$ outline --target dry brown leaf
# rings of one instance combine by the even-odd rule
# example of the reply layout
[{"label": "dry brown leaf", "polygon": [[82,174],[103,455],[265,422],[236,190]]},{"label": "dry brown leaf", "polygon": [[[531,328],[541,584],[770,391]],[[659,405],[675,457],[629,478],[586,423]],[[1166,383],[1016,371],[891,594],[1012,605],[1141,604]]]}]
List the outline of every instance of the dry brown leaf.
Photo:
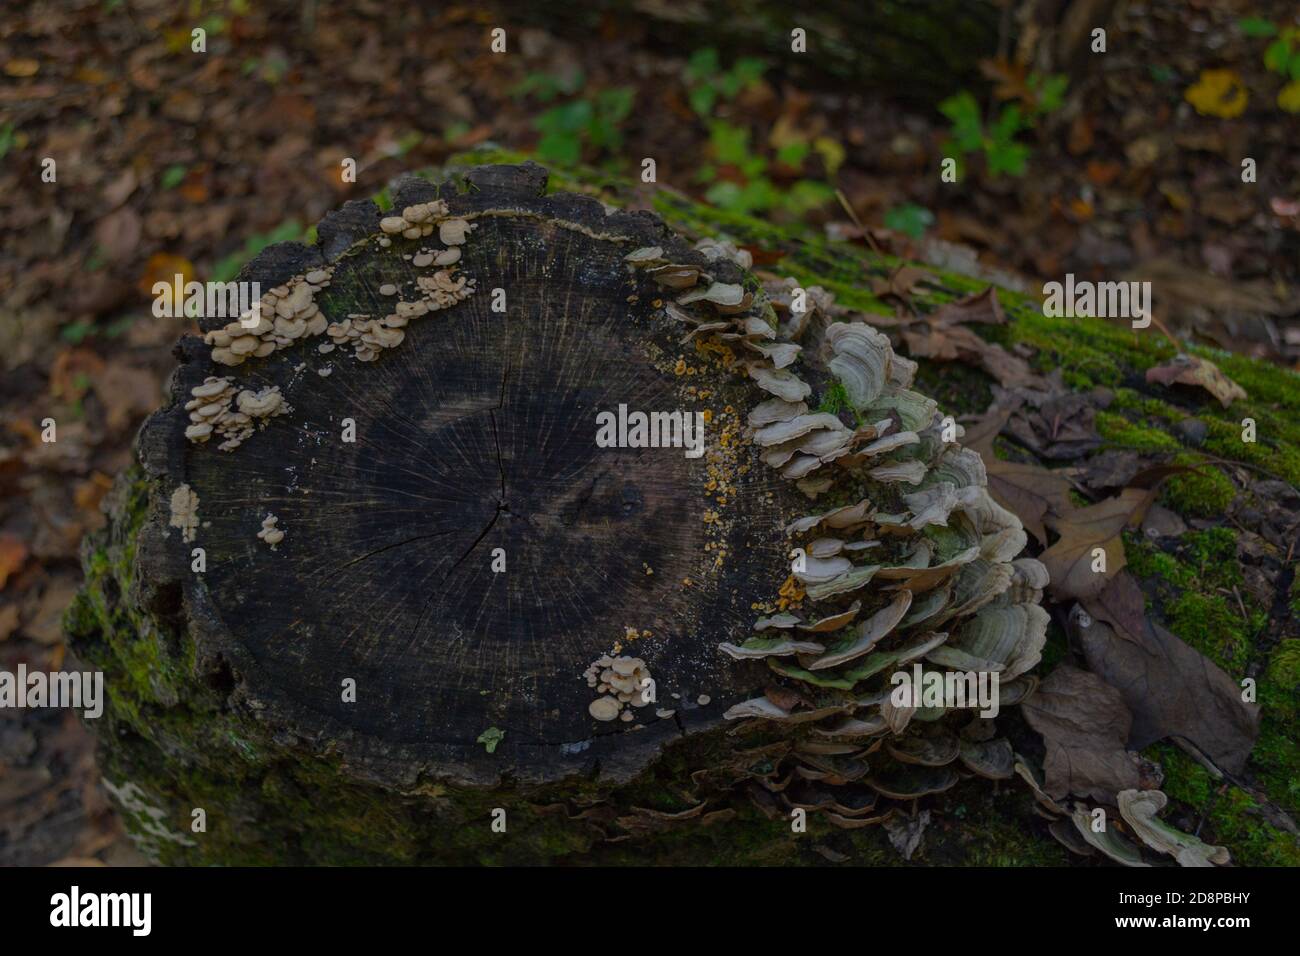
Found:
[{"label": "dry brown leaf", "polygon": [[112,478],[96,470],[87,480],[78,483],[74,491],[74,501],[79,509],[98,516],[100,505],[106,493],[112,486]]},{"label": "dry brown leaf", "polygon": [[1109,623],[1119,636],[1140,645],[1144,643],[1148,628],[1145,597],[1135,577],[1124,569],[1116,574],[1096,596],[1081,602],[1091,618]]},{"label": "dry brown leaf", "polygon": [[17,604],[7,604],[0,608],[0,642],[4,641],[20,626],[20,611]]},{"label": "dry brown leaf", "polygon": [[872,281],[873,292],[879,296],[892,296],[909,303],[912,290],[923,281],[935,282],[933,275],[919,267],[908,265],[902,265],[886,279],[879,278]]},{"label": "dry brown leaf", "polygon": [[1021,706],[1029,725],[1043,737],[1046,748],[1044,763],[1044,789],[1053,799],[1060,800],[1070,794],[1112,804],[1118,791],[1139,788],[1141,775],[1138,755],[1126,749],[1131,727],[1131,716],[1119,692],[1094,674],[1063,664],[1058,667]]},{"label": "dry brown leaf", "polygon": [[11,533],[0,533],[0,589],[4,588],[10,576],[20,570],[28,555],[28,549],[24,541]]},{"label": "dry brown leaf", "polygon": [[1077,608],[1069,616],[1069,628],[1083,650],[1089,668],[1121,694],[1134,720],[1128,745],[1138,751],[1159,740],[1171,737],[1185,742],[1218,767],[1232,773],[1241,773],[1258,733],[1260,716],[1258,705],[1243,703],[1241,687],[1225,672],[1171,632],[1146,620],[1139,630],[1140,642],[1120,636],[1111,625]]},{"label": "dry brown leaf", "polygon": [[122,172],[108,183],[102,190],[102,195],[110,209],[115,209],[126,201],[138,186],[138,179],[134,170],[130,167],[126,167]]},{"label": "dry brown leaf", "polygon": [[1166,385],[1180,384],[1203,387],[1217,399],[1226,410],[1234,400],[1247,398],[1246,391],[1226,376],[1211,362],[1198,356],[1179,354],[1169,364],[1149,369],[1146,373],[1146,382]]},{"label": "dry brown leaf", "polygon": [[60,351],[52,365],[49,377],[49,389],[52,396],[65,401],[74,402],[80,399],[90,387],[93,376],[103,369],[103,360],[93,351],[87,348],[68,348]]},{"label": "dry brown leaf", "polygon": [[94,233],[96,241],[107,258],[113,261],[125,261],[134,255],[141,239],[143,226],[139,215],[128,206],[123,206],[100,220],[96,225]]},{"label": "dry brown leaf", "polygon": [[[1061,537],[1039,557],[1050,573],[1052,595],[1059,600],[1090,598],[1102,593],[1111,578],[1123,568],[1126,560],[1121,534],[1125,528],[1139,525],[1155,495],[1155,488],[1126,488],[1120,494],[1085,508],[1074,510],[1063,516],[1047,518],[1047,523]],[[1105,557],[1103,570],[1093,571],[1096,548],[1102,549]]]},{"label": "dry brown leaf", "polygon": [[1042,384],[1041,378],[1032,372],[1025,360],[1008,352],[999,345],[988,342],[968,327],[966,323],[989,324],[1002,324],[1006,321],[994,287],[990,286],[983,291],[941,306],[932,313],[917,320],[901,333],[911,356],[941,360],[958,360],[979,366],[1003,386],[1009,388]]},{"label": "dry brown leaf", "polygon": [[943,305],[924,318],[929,324],[941,326],[972,323],[983,324],[1005,324],[1006,319],[1000,305],[995,287],[989,286],[983,291]]},{"label": "dry brown leaf", "polygon": [[910,357],[929,358],[943,361],[958,360],[981,367],[1002,386],[1010,388],[1041,384],[1041,378],[1033,372],[1024,360],[1008,352],[999,345],[988,342],[966,326],[952,324],[941,326],[917,325],[901,333]]},{"label": "dry brown leaf", "polygon": [[116,433],[120,431],[134,420],[154,410],[161,401],[160,385],[156,375],[149,370],[114,361],[91,373],[91,379],[96,394],[105,407],[108,431]]},{"label": "dry brown leaf", "polygon": [[1034,464],[1019,463],[998,459],[993,450],[993,441],[1010,416],[1012,409],[1004,407],[993,409],[982,419],[966,430],[964,446],[980,454],[985,466],[989,493],[997,503],[1017,515],[1025,529],[1045,546],[1048,540],[1044,519],[1049,515],[1060,516],[1074,510],[1070,498],[1070,483],[1061,475]]},{"label": "dry brown leaf", "polygon": [[24,625],[23,632],[26,636],[44,645],[51,646],[62,640],[62,616],[79,589],[77,579],[67,575],[60,575],[47,583],[31,618]]}]

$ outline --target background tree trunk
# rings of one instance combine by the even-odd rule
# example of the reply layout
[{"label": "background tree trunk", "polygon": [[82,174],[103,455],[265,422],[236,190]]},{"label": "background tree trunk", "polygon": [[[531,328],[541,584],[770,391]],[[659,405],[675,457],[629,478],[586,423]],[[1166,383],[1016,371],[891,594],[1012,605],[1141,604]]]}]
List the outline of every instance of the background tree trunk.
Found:
[{"label": "background tree trunk", "polygon": [[[776,725],[724,722],[722,713],[772,682],[761,662],[730,662],[716,650],[720,640],[740,641],[789,573],[782,527],[811,506],[755,461],[738,460],[725,525],[715,529],[681,452],[627,449],[592,456],[595,410],[628,395],[643,409],[683,407],[682,387],[717,391],[713,405],[752,408],[754,388],[699,364],[697,376],[674,375],[681,328],[658,320],[662,291],[623,262],[631,250],[658,245],[672,261],[707,266],[719,282],[753,283],[728,261],[707,262],[653,215],[612,213],[590,198],[541,194],[546,178],[536,166],[449,169],[445,187],[410,178],[395,188],[394,210],[443,198],[477,226],[465,245],[464,269],[479,285],[466,301],[414,320],[404,341],[369,364],[297,347],[274,352],[239,378],[245,387],[281,386],[296,424],[273,417],[229,453],[185,440],[186,399],[211,376],[223,375],[197,338],[181,342],[172,405],[152,418],[139,437],[141,466],[121,478],[109,502],[110,524],[84,546],[87,586],[67,617],[72,645],[85,664],[105,670],[111,704],[99,730],[105,780],[140,844],[171,863],[608,862],[816,863],[846,855],[860,862],[892,862],[881,819],[905,819],[926,787],[874,787],[882,801],[812,816],[808,834],[792,834],[782,767],[806,741]],[[334,270],[317,299],[332,318],[386,311],[385,283],[409,287],[414,266],[376,244],[380,214],[371,203],[351,203],[319,224],[317,246],[272,246],[242,274],[267,288],[319,269]],[[1064,862],[1026,788],[970,777],[930,804],[938,815],[960,806],[967,821],[931,837],[930,862]],[[780,271],[829,288],[849,307],[886,311],[868,287],[896,265],[748,220],[727,223],[735,239],[785,255]],[[584,669],[617,642],[652,661],[660,703],[593,731]],[[1106,323],[1060,319],[1051,329],[1029,300],[1003,295],[1015,337],[1096,351],[1115,338]],[[957,411],[983,409],[990,387],[974,370],[925,366],[918,386]],[[715,233],[712,211],[661,189],[653,207],[691,239]],[[171,493],[182,481],[198,496],[195,541],[172,525]],[[1256,390],[1297,402],[1283,372],[1234,359],[1224,369],[1251,369]],[[1144,339],[1107,355],[1117,370],[1154,365],[1163,347]],[[625,187],[592,174],[562,183],[615,203],[637,200]],[[939,276],[938,297],[983,287],[963,276]],[[286,535],[274,548],[256,536],[268,512]],[[1037,745],[1014,719],[1007,731],[1021,753]],[[383,706],[348,704],[339,691],[354,678],[359,703],[372,694]],[[823,777],[853,776],[831,750]],[[190,569],[194,546],[207,552],[201,586]],[[507,289],[506,314],[491,311],[492,288]],[[339,441],[344,417],[357,422],[356,444]],[[503,575],[489,570],[497,546],[511,563]],[[492,831],[493,809],[506,810],[507,833]],[[190,828],[196,809],[206,814],[206,833]],[[726,552],[715,577],[701,570]]]},{"label": "background tree trunk", "polygon": [[[602,0],[593,4],[533,6],[524,16],[570,36],[586,31],[598,39],[604,20],[616,20],[621,31],[640,28],[647,44],[690,51],[702,45],[713,45],[726,55],[767,55],[806,85],[847,84],[886,93],[901,100],[930,106],[978,77],[978,60],[997,55],[1003,6],[992,0],[920,0],[855,3],[850,0],[813,5],[792,5],[763,0],[701,0],[692,3],[650,2],[643,0]],[[807,33],[806,54],[791,53],[791,31],[799,27]]]}]

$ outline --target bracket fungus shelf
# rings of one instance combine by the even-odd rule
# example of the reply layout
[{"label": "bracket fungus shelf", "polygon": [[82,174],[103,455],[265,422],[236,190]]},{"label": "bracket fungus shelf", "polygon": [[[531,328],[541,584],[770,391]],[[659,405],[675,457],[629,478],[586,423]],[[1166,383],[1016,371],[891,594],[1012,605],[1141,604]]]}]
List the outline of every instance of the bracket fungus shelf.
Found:
[{"label": "bracket fungus shelf", "polygon": [[[802,807],[850,828],[883,821],[894,803],[945,790],[965,777],[1011,778],[1015,756],[976,702],[900,706],[891,695],[891,674],[998,674],[1003,709],[1031,693],[1048,617],[1037,603],[1046,574],[1023,550],[1021,523],[989,498],[980,456],[960,447],[960,429],[911,384],[915,367],[870,326],[815,296],[796,310],[789,283],[763,286],[748,270],[748,255],[723,241],[686,242],[650,213],[615,211],[588,197],[546,193],[546,171],[530,164],[479,167],[441,186],[410,176],[395,185],[392,211],[353,201],[320,222],[318,245],[281,244],[265,250],[239,277],[262,284],[261,313],[209,321],[179,344],[170,400],[138,437],[140,467],[118,483],[109,528],[88,549],[89,585],[70,623],[77,651],[108,671],[111,702],[102,755],[108,782],[133,794],[128,821],[144,846],[164,861],[257,862],[270,841],[285,862],[535,860],[660,826],[730,826],[735,813],[715,795],[742,791],[772,818]],[[653,435],[624,433],[620,448],[596,442],[599,414],[644,412]],[[487,812],[507,807],[519,839],[487,845]],[[838,381],[851,407],[837,414],[810,409],[809,399]],[[672,425],[702,421],[704,454],[691,456]],[[651,810],[665,791],[699,800],[689,811]],[[191,808],[207,809],[208,832],[188,833]]]}]

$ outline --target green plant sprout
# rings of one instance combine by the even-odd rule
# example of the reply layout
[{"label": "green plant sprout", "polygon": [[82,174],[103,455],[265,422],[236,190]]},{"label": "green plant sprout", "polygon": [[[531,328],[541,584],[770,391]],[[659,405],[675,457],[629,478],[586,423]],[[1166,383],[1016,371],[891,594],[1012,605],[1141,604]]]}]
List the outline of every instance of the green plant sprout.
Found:
[{"label": "green plant sprout", "polygon": [[988,173],[995,178],[1003,174],[1019,177],[1024,174],[1030,152],[1029,145],[1018,140],[1018,134],[1035,129],[1040,118],[1060,108],[1068,82],[1064,75],[1044,76],[1032,72],[1026,80],[1027,94],[1018,102],[1005,104],[998,115],[987,122],[973,93],[964,90],[940,103],[939,110],[951,122],[950,143],[962,156],[984,153]]},{"label": "green plant sprout", "polygon": [[[583,159],[584,151],[595,156],[615,153],[623,143],[622,124],[630,114],[635,100],[635,90],[628,86],[605,88],[589,96],[571,99],[536,115],[532,125],[541,135],[536,148],[539,158],[564,165],[575,165]],[[531,74],[512,91],[516,97],[530,97],[540,103],[551,103],[562,97],[574,96],[583,86],[585,77],[581,70],[576,70],[566,74]]]},{"label": "green plant sprout", "polygon": [[705,123],[709,131],[708,160],[697,170],[695,181],[706,188],[705,196],[711,204],[729,212],[744,214],[778,211],[798,218],[832,201],[836,191],[826,182],[801,176],[807,159],[819,156],[828,175],[833,175],[845,159],[844,148],[837,142],[824,136],[811,139],[790,130],[770,136],[767,148],[754,143],[750,129],[714,115],[716,108],[735,99],[743,91],[760,83],[767,68],[763,59],[740,57],[727,69],[722,69],[716,49],[709,47],[693,52],[683,72],[688,102]]},{"label": "green plant sprout", "polygon": [[687,89],[687,99],[693,109],[702,117],[709,117],[719,100],[732,100],[744,90],[758,84],[766,70],[766,64],[762,59],[751,57],[739,57],[728,71],[721,69],[717,51],[710,46],[696,51],[691,56],[684,70],[683,74]]},{"label": "green plant sprout", "polygon": [[1238,21],[1238,27],[1245,36],[1255,38],[1271,38],[1272,42],[1264,50],[1263,61],[1266,69],[1281,76],[1288,81],[1277,94],[1277,106],[1289,113],[1300,112],[1300,29],[1293,25],[1280,27],[1272,22],[1258,17],[1250,17]]}]

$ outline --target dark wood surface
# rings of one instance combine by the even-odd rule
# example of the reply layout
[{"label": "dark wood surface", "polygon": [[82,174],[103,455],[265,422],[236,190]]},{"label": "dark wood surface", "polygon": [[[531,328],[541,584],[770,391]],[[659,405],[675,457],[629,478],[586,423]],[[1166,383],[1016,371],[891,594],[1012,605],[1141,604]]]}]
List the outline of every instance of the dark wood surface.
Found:
[{"label": "dark wood surface", "polygon": [[[159,510],[142,536],[160,578],[179,582],[201,653],[228,663],[238,698],[279,729],[340,753],[381,778],[408,778],[430,764],[480,783],[503,774],[542,781],[599,762],[631,773],[688,727],[713,725],[730,704],[752,692],[765,669],[727,659],[716,645],[749,636],[755,601],[772,598],[788,571],[780,529],[793,489],[755,459],[722,510],[705,490],[710,459],[687,459],[682,449],[605,449],[596,447],[596,413],[622,404],[648,412],[733,406],[739,416],[765,395],[705,368],[677,324],[654,307],[665,291],[622,261],[627,252],[650,243],[673,248],[675,261],[704,262],[647,214],[608,214],[598,202],[568,195],[542,199],[535,166],[480,169],[469,191],[443,190],[455,213],[477,215],[459,267],[479,285],[469,300],[411,321],[404,343],[363,364],[341,349],[322,356],[314,338],[232,369],[213,365],[201,340],[183,342],[172,406],[152,418],[141,438],[143,460],[168,491],[184,481],[198,494],[201,525],[195,543],[183,543]],[[419,272],[402,256],[432,242],[397,238],[388,249],[373,242],[379,210],[355,203],[322,225],[320,247],[275,246],[243,273],[269,287],[337,255],[332,283],[315,300],[331,321],[352,313],[383,314],[393,301],[376,291],[385,283],[405,285]],[[242,388],[278,385],[293,408],[230,452],[184,440],[188,391],[211,375],[231,375]],[[587,712],[596,695],[582,675],[592,661],[619,645],[649,662],[660,705],[636,709],[636,722],[597,722]],[[394,209],[435,196],[429,183],[410,179],[397,193]],[[287,535],[273,550],[255,536],[270,512]],[[506,731],[493,755],[475,740],[490,726]],[[188,570],[193,546],[207,550],[207,574]],[[726,512],[724,531],[705,523],[706,508]],[[506,313],[491,311],[493,288],[506,290]],[[341,441],[344,418],[356,421],[356,443]],[[357,702],[342,700],[343,679],[357,681]],[[506,551],[506,573],[490,570],[495,548]],[[689,386],[714,388],[708,403],[690,398]],[[697,376],[676,374],[679,356],[701,369]]]}]

